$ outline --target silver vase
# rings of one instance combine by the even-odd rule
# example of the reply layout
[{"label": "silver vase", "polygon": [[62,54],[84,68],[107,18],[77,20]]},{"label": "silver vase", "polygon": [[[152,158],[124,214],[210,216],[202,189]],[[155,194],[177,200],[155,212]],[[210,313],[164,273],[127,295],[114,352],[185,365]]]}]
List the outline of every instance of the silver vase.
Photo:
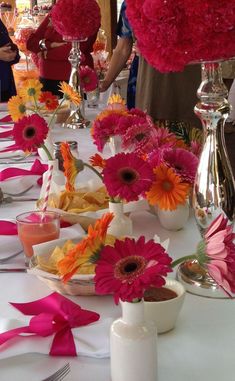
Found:
[{"label": "silver vase", "polygon": [[81,95],[81,104],[77,107],[73,105],[70,114],[65,123],[63,123],[63,127],[73,129],[84,128],[88,127],[90,122],[85,119],[84,114],[85,109],[84,108],[84,101],[83,92],[80,83],[79,71],[79,67],[81,62],[81,58],[80,41],[76,40],[71,41],[72,47],[68,59],[71,64],[71,72],[69,82],[69,84],[73,89],[76,92]]},{"label": "silver vase", "polygon": [[[194,210],[196,221],[202,237],[210,224],[222,213],[233,224],[235,213],[235,184],[230,163],[225,146],[224,131],[224,124],[230,112],[230,106],[227,100],[228,92],[226,87],[223,82],[222,77],[221,62],[202,63],[202,81],[197,93],[200,101],[195,107],[195,113],[201,120],[204,132],[204,139],[203,146],[195,179],[192,203]],[[218,287],[213,280],[208,276],[206,271],[201,268],[195,259],[194,261],[188,261],[180,265],[178,269],[178,276],[190,292],[200,295],[212,297],[220,297],[224,296],[220,291]]]}]

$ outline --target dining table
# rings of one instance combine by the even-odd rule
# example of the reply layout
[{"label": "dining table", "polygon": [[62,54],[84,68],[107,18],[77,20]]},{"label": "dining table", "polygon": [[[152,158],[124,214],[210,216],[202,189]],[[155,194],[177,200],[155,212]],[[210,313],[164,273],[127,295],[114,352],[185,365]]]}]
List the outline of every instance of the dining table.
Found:
[{"label": "dining table", "polygon": [[[214,298],[198,296],[187,292],[183,306],[174,329],[168,332],[157,335],[157,355],[158,381],[231,381],[235,379],[234,373],[235,355],[235,300],[226,297],[222,298]],[[110,370],[110,358],[97,358],[85,356],[66,357],[62,356],[52,356],[35,352],[31,353],[21,353],[7,358],[4,354],[4,350],[0,345],[0,381],[22,380],[27,381],[40,381],[54,372],[66,363],[70,363],[71,372],[64,378],[69,381],[111,381]],[[24,267],[24,259],[22,254],[0,265],[0,329],[2,319],[18,319],[22,314],[12,306],[9,302],[25,303],[45,297],[53,292],[48,285],[35,276],[26,272],[1,272],[2,268]],[[174,259],[194,253],[198,242],[201,238],[191,210],[189,219],[184,228],[178,231],[168,231],[161,226],[156,215],[149,208],[137,208],[132,210],[130,216],[133,222],[133,237],[144,235],[147,239],[151,239],[157,234],[162,242],[169,238],[168,254]],[[92,140],[89,127],[85,129],[69,129],[56,124],[51,131],[53,141],[75,140],[78,144],[79,157],[86,161],[98,150]],[[73,296],[65,296],[82,307],[99,313],[102,318],[116,319],[121,316],[121,306],[115,304],[112,296]],[[0,187],[6,192],[13,189],[17,193],[31,185],[33,186],[26,194],[27,198],[38,198],[40,193],[40,186],[37,182],[38,176],[24,176],[0,181]],[[17,215],[26,211],[35,210],[37,202],[33,201],[15,201],[0,205],[0,220],[13,221]],[[16,167],[26,169],[30,168],[37,156],[30,156],[21,161],[13,161],[10,155],[5,160],[0,153],[0,172],[6,168]],[[0,258],[6,256],[5,251],[10,250],[14,251],[19,243],[16,236],[8,236],[0,235]],[[100,104],[96,109],[86,109],[86,118],[92,121],[105,105]],[[87,168],[81,176],[81,182],[88,180],[92,174]],[[108,145],[104,151],[104,156],[108,158],[109,150]],[[7,114],[3,109],[0,113],[0,118]],[[0,147],[6,146],[6,141],[0,141]],[[20,346],[19,342],[9,343],[11,345]],[[168,276],[174,278],[176,275],[175,271]],[[96,334],[93,339],[96,343]],[[0,127],[5,124],[1,122]]]}]

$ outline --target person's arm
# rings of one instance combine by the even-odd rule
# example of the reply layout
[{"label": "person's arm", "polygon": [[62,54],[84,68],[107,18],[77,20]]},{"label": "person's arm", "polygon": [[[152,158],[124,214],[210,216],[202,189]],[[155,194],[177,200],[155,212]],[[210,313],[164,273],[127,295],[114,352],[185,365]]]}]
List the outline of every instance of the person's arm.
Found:
[{"label": "person's arm", "polygon": [[1,47],[0,48],[0,60],[6,62],[8,62],[10,64],[14,63],[15,60],[17,55],[17,50],[12,50],[11,46],[7,44]]},{"label": "person's arm", "polygon": [[45,59],[56,61],[63,61],[68,59],[68,56],[71,49],[71,45],[70,43],[62,42],[52,42],[48,48],[45,52]]},{"label": "person's arm", "polygon": [[[42,49],[40,46],[40,40],[41,42],[44,38],[45,32],[50,21],[49,15],[45,17],[45,18],[39,26],[36,31],[31,34],[28,39],[26,45],[27,49],[32,52],[37,54],[38,53],[42,51]],[[45,41],[45,45],[46,47],[46,43]]]},{"label": "person's arm", "polygon": [[133,39],[128,37],[120,37],[118,40],[116,48],[114,49],[112,57],[110,62],[108,71],[107,72],[104,79],[100,84],[100,91],[102,92],[106,91],[116,78],[124,67],[125,67],[127,61],[131,54],[133,43]]}]

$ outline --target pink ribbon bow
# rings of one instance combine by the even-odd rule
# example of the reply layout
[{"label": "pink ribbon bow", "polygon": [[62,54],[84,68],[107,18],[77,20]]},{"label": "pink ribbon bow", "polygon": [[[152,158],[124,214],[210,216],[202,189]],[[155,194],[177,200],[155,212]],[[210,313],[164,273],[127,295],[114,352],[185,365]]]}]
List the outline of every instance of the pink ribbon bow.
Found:
[{"label": "pink ribbon bow", "polygon": [[16,223],[8,221],[0,220],[0,235],[17,235],[17,228]]},{"label": "pink ribbon bow", "polygon": [[7,168],[0,171],[0,181],[4,181],[8,179],[13,177],[22,176],[37,175],[42,176],[45,171],[47,170],[48,166],[41,163],[40,160],[36,159],[33,164],[29,170],[12,167],[13,168]]},{"label": "pink ribbon bow", "polygon": [[8,115],[4,116],[4,117],[0,119],[0,122],[12,122],[12,119],[10,115]]},{"label": "pink ribbon bow", "polygon": [[[28,303],[9,303],[14,307],[20,311],[25,315],[36,315],[31,318],[28,326],[26,326],[10,330],[1,334],[0,335],[0,346],[12,338],[19,337],[25,333],[30,334],[30,336],[39,336],[46,337],[54,334],[49,354],[53,356],[77,356],[76,349],[72,333],[72,328],[83,326],[99,320],[100,315],[95,312],[83,309],[78,305],[58,293],[55,292],[44,298]],[[22,338],[27,340],[27,337],[23,336]]]}]

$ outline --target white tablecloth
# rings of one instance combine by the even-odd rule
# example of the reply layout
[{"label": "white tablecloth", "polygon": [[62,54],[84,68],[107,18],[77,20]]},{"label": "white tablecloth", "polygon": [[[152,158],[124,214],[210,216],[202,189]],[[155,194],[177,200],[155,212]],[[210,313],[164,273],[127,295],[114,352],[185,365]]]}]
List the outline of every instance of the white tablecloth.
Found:
[{"label": "white tablecloth", "polygon": [[[230,381],[234,380],[235,344],[235,301],[226,299],[210,299],[187,294],[184,305],[179,317],[176,328],[172,331],[158,336],[158,365],[159,381]],[[110,381],[109,359],[97,360],[83,357],[73,358],[61,358],[32,354],[1,360],[0,352],[0,381],[20,380],[29,381],[40,381],[69,360],[71,367],[71,372],[65,380],[72,381]],[[164,241],[169,235],[170,239],[169,253],[173,258],[192,253],[200,237],[192,217],[186,227],[180,232],[169,232],[160,227],[158,220],[154,215],[144,211],[140,211],[131,214],[134,225],[134,232],[136,236],[143,234],[148,238],[152,238],[157,233]],[[5,318],[10,317],[19,319],[20,313],[10,306],[7,302],[28,302],[48,295],[52,292],[46,285],[32,275],[24,274],[9,274],[1,273],[0,278],[1,297],[0,302],[0,316]],[[91,141],[88,129],[75,131],[58,127],[52,132],[56,141],[65,139],[70,140],[77,140],[79,145],[79,153],[82,158],[86,159],[95,151],[95,147]],[[120,307],[115,306],[111,297],[70,297],[83,307],[96,311],[103,317],[110,317],[117,318],[120,314]],[[0,219],[14,218],[19,212],[34,208],[34,203],[16,203],[0,206]],[[39,195],[39,187],[35,187],[30,194]],[[25,167],[25,164],[18,164],[17,167]],[[0,163],[0,170],[6,166]],[[17,263],[18,259],[10,263]]]}]

